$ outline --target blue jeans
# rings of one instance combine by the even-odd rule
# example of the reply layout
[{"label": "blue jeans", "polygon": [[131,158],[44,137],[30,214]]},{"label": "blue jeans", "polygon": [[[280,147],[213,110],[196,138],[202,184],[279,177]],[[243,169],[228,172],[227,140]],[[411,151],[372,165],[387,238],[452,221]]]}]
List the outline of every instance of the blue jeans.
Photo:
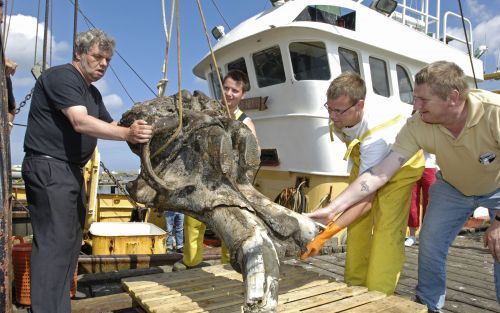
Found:
[{"label": "blue jeans", "polygon": [[184,214],[176,212],[169,211],[165,211],[164,214],[166,223],[167,233],[167,249],[173,250],[173,235],[175,235],[176,249],[179,249],[183,247],[184,235]]},{"label": "blue jeans", "polygon": [[[446,287],[446,265],[448,249],[468,218],[477,207],[481,206],[490,209],[490,216],[500,209],[500,189],[488,194],[480,196],[466,196],[442,179],[440,171],[436,175],[436,182],[431,186],[429,203],[420,234],[420,241],[418,263],[418,282],[416,293],[420,300],[432,310],[439,310],[444,306]],[[497,299],[500,303],[500,262],[495,262],[494,266],[495,282]]]}]

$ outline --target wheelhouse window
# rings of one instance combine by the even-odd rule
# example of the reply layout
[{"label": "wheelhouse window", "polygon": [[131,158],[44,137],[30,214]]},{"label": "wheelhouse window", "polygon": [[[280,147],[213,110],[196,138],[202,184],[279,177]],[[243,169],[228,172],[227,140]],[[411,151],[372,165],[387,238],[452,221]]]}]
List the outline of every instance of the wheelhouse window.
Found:
[{"label": "wheelhouse window", "polygon": [[262,51],[257,52],[252,55],[256,76],[257,82],[259,87],[264,87],[282,83],[286,81],[286,79],[283,64],[282,55],[279,46],[274,46],[269,48]]},{"label": "wheelhouse window", "polygon": [[387,66],[385,61],[374,57],[369,57],[369,62],[372,80],[372,84],[373,90],[377,95],[380,95],[385,97],[389,97],[390,95],[389,81],[388,79]]},{"label": "wheelhouse window", "polygon": [[404,67],[398,64],[397,63],[396,68],[398,83],[399,93],[401,101],[406,102],[404,103],[412,104],[413,102],[413,91],[412,82],[408,73]]},{"label": "wheelhouse window", "polygon": [[[240,58],[236,60],[228,63],[227,65],[227,69],[228,71],[235,70],[239,70],[243,72],[248,75],[248,72],[245,60],[244,58]],[[251,88],[250,83],[249,85],[249,91]]]},{"label": "wheelhouse window", "polygon": [[356,52],[345,48],[340,47],[338,48],[340,64],[341,68],[341,72],[353,72],[359,74],[357,75],[361,75],[360,66],[359,62],[358,55]]},{"label": "wheelhouse window", "polygon": [[[208,79],[212,93],[215,99],[221,99],[222,97],[222,92],[219,83],[218,79],[216,77],[216,71],[213,71],[208,74]],[[219,68],[219,73],[221,73],[221,71]],[[222,80],[222,74],[221,76],[221,82]]]},{"label": "wheelhouse window", "polygon": [[294,42],[289,45],[289,48],[293,71],[294,76],[296,80],[329,80],[331,76],[327,55],[326,47],[323,42]]},{"label": "wheelhouse window", "polygon": [[356,12],[350,9],[336,6],[328,5],[309,5],[296,17],[294,21],[304,21],[319,22],[337,26],[352,30],[355,30],[355,26]]}]

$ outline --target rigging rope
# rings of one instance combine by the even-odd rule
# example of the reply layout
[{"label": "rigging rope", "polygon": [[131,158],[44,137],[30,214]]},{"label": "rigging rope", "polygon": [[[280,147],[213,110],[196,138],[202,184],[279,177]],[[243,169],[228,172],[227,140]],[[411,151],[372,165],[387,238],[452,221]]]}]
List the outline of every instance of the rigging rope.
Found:
[{"label": "rigging rope", "polygon": [[119,83],[122,87],[129,98],[132,102],[133,103],[135,103],[135,101],[130,94],[118,76],[115,71],[114,68],[110,65],[109,67],[111,70],[113,74]]},{"label": "rigging rope", "polygon": [[[14,5],[14,0],[12,0],[10,11],[9,19],[8,23],[5,23],[8,25],[4,25],[4,52],[6,49],[7,45],[8,37],[10,30],[11,21]],[[7,5],[8,1],[6,0],[5,3],[5,10],[4,14],[6,14],[7,10]]]},{"label": "rigging rope", "polygon": [[[180,23],[179,4],[179,0],[172,0],[175,1],[176,34],[177,52],[177,59],[178,81],[178,94],[177,101],[178,113],[179,119],[178,126],[173,135],[169,137],[168,141],[164,144],[151,155],[151,159],[154,158],[162,152],[177,138],[180,133],[182,129],[183,121],[183,110],[181,82],[181,66],[180,43]],[[149,144],[147,147],[149,148]]]},{"label": "rigging rope", "polygon": [[222,14],[218,6],[215,1],[216,0],[211,0],[217,11],[221,17],[228,28],[230,31],[231,29],[231,28],[226,20]]},{"label": "rigging rope", "polygon": [[164,0],[162,0],[162,16],[165,36],[166,42],[166,51],[162,69],[163,74],[163,78],[158,82],[157,86],[158,92],[158,96],[161,97],[164,95],[168,81],[167,74],[168,76],[168,66],[170,47],[171,36],[173,25],[175,6],[175,0],[172,0],[171,10],[170,23],[169,29],[167,30]]},{"label": "rigging rope", "polygon": [[47,63],[46,60],[47,49],[48,31],[48,13],[50,10],[50,0],[46,0],[45,10],[44,29],[43,45],[42,66],[42,70],[43,72],[46,68]]},{"label": "rigging rope", "polygon": [[108,176],[118,188],[127,198],[132,205],[136,208],[139,207],[137,203],[130,195],[128,192],[119,181],[107,168],[102,161],[100,161],[100,165],[103,170],[105,171]]},{"label": "rigging rope", "polygon": [[36,65],[37,48],[38,38],[39,23],[40,13],[40,0],[38,0],[37,19],[36,25],[35,42],[34,60],[33,66],[34,65]]},{"label": "rigging rope", "polygon": [[[208,32],[207,28],[206,23],[201,5],[200,0],[196,0],[199,10],[203,25],[205,31],[205,35],[209,46],[213,64],[214,64],[217,77],[221,91],[223,91],[224,90],[222,81],[220,76],[220,72],[216,61],[212,46]],[[230,112],[226,98],[224,93],[225,92],[221,92],[222,99],[228,115],[230,118],[234,119],[232,112]]]},{"label": "rigging rope", "polygon": [[[156,97],[156,93],[145,81],[134,69],[122,56],[116,48],[114,51],[119,57],[130,69],[139,79],[154,96]],[[83,16],[84,20],[90,30],[92,28],[97,28],[83,12],[80,7],[79,9],[78,7],[78,12]],[[72,0],[68,0],[70,3],[74,5],[73,1]]]},{"label": "rigging rope", "polygon": [[277,197],[276,197],[274,202],[283,206],[291,210],[300,214],[305,212],[307,205],[307,199],[302,188],[306,182],[304,179],[296,188],[292,187],[283,189]]},{"label": "rigging rope", "polygon": [[[52,65],[52,58],[53,54],[52,43],[53,43],[52,36],[53,32],[51,30],[51,35],[49,49],[49,67],[53,66]],[[54,5],[53,4],[50,8],[50,17],[49,15],[50,23],[50,29],[53,30],[53,9]]]}]

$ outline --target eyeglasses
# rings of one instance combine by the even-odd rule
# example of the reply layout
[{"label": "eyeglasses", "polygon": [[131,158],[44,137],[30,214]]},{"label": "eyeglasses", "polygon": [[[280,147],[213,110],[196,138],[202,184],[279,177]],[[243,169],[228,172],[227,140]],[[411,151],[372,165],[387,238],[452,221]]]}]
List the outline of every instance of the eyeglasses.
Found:
[{"label": "eyeglasses", "polygon": [[337,109],[332,109],[329,107],[327,102],[325,102],[323,106],[327,109],[328,113],[331,114],[341,115],[343,114],[353,107],[358,103],[356,102],[347,108],[343,110]]}]

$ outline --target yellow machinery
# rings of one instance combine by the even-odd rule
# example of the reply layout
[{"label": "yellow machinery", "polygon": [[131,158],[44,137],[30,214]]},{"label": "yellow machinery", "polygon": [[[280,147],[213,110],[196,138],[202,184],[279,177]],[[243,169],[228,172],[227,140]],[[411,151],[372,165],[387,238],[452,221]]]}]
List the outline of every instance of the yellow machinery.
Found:
[{"label": "yellow machinery", "polygon": [[[302,196],[300,205],[294,204],[289,205],[282,203],[281,204],[290,208],[300,206],[302,207],[301,212],[310,212],[325,205],[347,187],[347,177],[333,176],[325,176],[310,174],[261,170],[255,180],[255,187],[268,197],[273,200],[285,190],[293,189]],[[115,193],[98,193],[100,178],[100,154],[96,147],[92,157],[84,167],[84,179],[87,197],[87,215],[84,234],[88,232],[92,222],[129,222],[135,206],[144,207],[140,204],[133,203],[127,195]],[[14,233],[23,236],[31,234],[26,211],[14,210],[13,218],[24,218],[24,224],[14,225]],[[165,222],[163,214],[148,210],[144,221],[155,225],[161,229],[165,229]],[[14,182],[13,188],[14,206],[20,206],[27,201],[24,186]],[[86,241],[92,245],[91,239]]]},{"label": "yellow machinery", "polygon": [[[89,161],[88,161],[83,170],[85,187],[87,198],[87,215],[84,233],[87,233],[90,227],[93,222],[129,222],[135,206],[144,207],[143,205],[131,202],[126,194],[102,193],[98,193],[100,174],[100,154],[97,147]],[[26,236],[32,234],[28,217],[26,195],[22,179],[14,180],[12,194],[14,200],[13,204],[15,208],[13,211],[14,227],[13,232],[17,235]],[[148,210],[145,221],[155,225],[162,229],[165,229],[165,222],[162,214],[152,213]]]}]

